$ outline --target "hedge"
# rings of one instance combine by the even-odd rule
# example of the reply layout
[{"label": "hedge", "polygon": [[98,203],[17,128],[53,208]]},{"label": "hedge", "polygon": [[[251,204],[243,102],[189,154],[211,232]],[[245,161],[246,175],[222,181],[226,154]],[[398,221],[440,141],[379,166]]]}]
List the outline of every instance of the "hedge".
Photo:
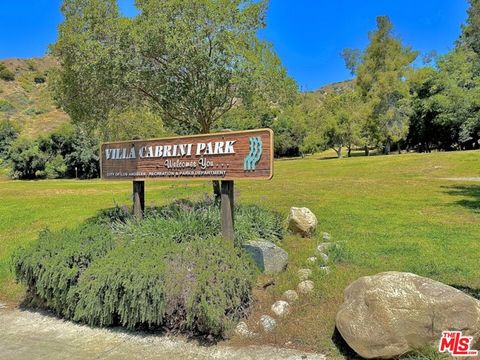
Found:
[{"label": "hedge", "polygon": [[[166,328],[193,334],[209,334],[221,336],[248,311],[257,269],[239,245],[235,247],[219,237],[220,230],[218,205],[209,200],[194,202],[182,200],[166,206],[147,209],[146,219],[140,221],[134,218],[126,208],[118,207],[103,211],[77,228],[57,232],[45,231],[40,234],[38,241],[16,253],[12,259],[17,280],[27,285],[30,304],[43,306],[68,319],[96,326],[108,326],[121,325],[130,329],[145,328],[151,329]],[[236,219],[237,233],[238,242],[265,237],[277,242],[282,236],[280,217],[275,213],[253,206],[238,206]]]}]

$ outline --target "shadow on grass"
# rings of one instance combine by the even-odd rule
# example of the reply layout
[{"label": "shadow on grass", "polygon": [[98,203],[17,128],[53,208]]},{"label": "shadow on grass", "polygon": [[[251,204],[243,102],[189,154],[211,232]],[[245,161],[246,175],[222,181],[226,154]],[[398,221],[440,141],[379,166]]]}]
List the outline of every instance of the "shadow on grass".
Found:
[{"label": "shadow on grass", "polygon": [[343,357],[347,360],[360,360],[365,358],[359,356],[347,343],[343,338],[339,331],[338,331],[337,327],[335,327],[334,332],[331,339],[334,344],[337,348]]},{"label": "shadow on grass", "polygon": [[480,212],[480,185],[457,185],[453,186],[444,186],[445,192],[450,195],[455,196],[469,197],[469,199],[462,199],[455,202],[455,204],[462,206],[475,212]]},{"label": "shadow on grass", "polygon": [[472,288],[467,286],[452,284],[454,285],[449,285],[451,286],[479,300],[480,300],[480,289]]}]

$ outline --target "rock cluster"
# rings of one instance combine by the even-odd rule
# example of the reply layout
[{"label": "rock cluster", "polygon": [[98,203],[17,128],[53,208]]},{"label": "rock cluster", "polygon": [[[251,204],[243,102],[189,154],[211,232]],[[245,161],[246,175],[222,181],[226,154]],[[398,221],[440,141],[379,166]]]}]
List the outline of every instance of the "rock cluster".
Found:
[{"label": "rock cluster", "polygon": [[[246,251],[250,253],[255,261],[262,271],[269,273],[276,273],[282,271],[286,268],[288,260],[288,256],[285,251],[273,244],[265,241],[250,241],[244,247]],[[297,273],[299,280],[297,291],[293,290],[287,290],[282,294],[282,299],[275,302],[271,307],[271,311],[276,317],[281,318],[288,316],[292,310],[292,304],[296,302],[299,298],[299,294],[305,295],[313,292],[315,285],[311,278],[314,271],[310,268],[301,268]],[[309,237],[313,235],[316,229],[318,221],[313,213],[308,208],[296,208],[292,207],[288,219],[288,226],[289,230],[304,237]],[[320,243],[317,248],[315,255],[306,259],[308,266],[313,267],[318,264],[318,270],[327,274],[330,272],[330,268],[326,265],[329,259],[328,252],[334,244],[332,243]],[[275,330],[277,326],[276,320],[272,317],[265,314],[260,317],[258,324],[264,332],[271,332]],[[237,333],[244,337],[252,336],[252,332],[248,330],[245,323],[241,322],[237,327]],[[323,233],[322,237],[323,241],[329,241],[331,236],[327,233]]]}]

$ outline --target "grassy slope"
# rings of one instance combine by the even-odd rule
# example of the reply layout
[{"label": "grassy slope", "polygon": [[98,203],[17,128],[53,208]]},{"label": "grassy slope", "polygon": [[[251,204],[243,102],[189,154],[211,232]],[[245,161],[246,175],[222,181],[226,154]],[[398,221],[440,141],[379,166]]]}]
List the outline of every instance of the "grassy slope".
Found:
[{"label": "grassy slope", "polygon": [[[319,220],[319,234],[312,240],[288,236],[283,243],[291,258],[289,270],[278,277],[276,286],[256,293],[258,301],[250,320],[252,327],[260,314],[268,312],[273,301],[278,299],[284,290],[297,287],[296,269],[306,266],[306,258],[312,255],[322,231],[330,232],[334,241],[345,242],[352,257],[347,264],[340,265],[328,276],[313,272],[317,287],[314,295],[300,300],[289,319],[283,322],[275,335],[264,335],[253,341],[290,346],[313,350],[334,351],[330,339],[333,329],[336,309],[342,300],[343,289],[353,280],[361,276],[387,270],[410,271],[448,283],[480,288],[480,267],[477,262],[480,251],[480,182],[446,181],[446,177],[480,177],[480,152],[471,152],[397,155],[365,158],[361,157],[340,160],[311,157],[301,160],[285,160],[275,162],[275,178],[269,182],[237,182],[238,200],[244,203],[257,203],[279,211],[286,216],[290,206],[307,206],[316,214]],[[95,213],[98,209],[112,206],[115,202],[128,204],[131,188],[130,182],[72,181],[53,181],[19,182],[0,180],[0,299],[16,301],[22,293],[21,287],[15,285],[8,269],[8,259],[15,248],[35,239],[37,232],[47,226],[53,229],[74,225]],[[210,184],[203,182],[182,183],[149,182],[146,189],[147,203],[161,204],[185,196],[199,197],[210,190]],[[233,343],[241,340],[233,338]]]},{"label": "grassy slope", "polygon": [[[0,61],[15,73],[15,81],[6,81],[0,80],[0,103],[4,104],[3,109],[0,109],[0,119],[8,119],[19,126],[21,130],[21,134],[26,137],[33,138],[41,134],[49,133],[68,121],[68,116],[63,112],[56,108],[48,88],[48,71],[56,66],[52,58],[48,57],[24,60],[22,59],[12,59]],[[47,75],[46,77],[47,83],[39,84],[34,83],[34,79],[37,74]]]}]

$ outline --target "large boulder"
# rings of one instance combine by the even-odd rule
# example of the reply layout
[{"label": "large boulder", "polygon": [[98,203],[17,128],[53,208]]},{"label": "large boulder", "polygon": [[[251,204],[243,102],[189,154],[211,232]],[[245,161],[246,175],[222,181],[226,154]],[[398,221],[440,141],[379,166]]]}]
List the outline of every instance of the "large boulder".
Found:
[{"label": "large boulder", "polygon": [[438,346],[443,331],[449,330],[453,331],[457,330],[462,331],[464,336],[472,336],[475,342],[474,348],[480,346],[480,301],[454,288],[433,280],[409,273],[391,272],[386,272],[371,276],[363,277],[357,280],[347,287],[344,294],[344,302],[341,306],[336,318],[336,326],[342,336],[351,348],[364,358],[390,358],[401,355],[409,351],[430,346]]},{"label": "large boulder", "polygon": [[247,242],[244,246],[245,251],[246,251],[250,254],[260,270],[266,273],[277,273],[281,272],[285,270],[288,264],[288,255],[285,250],[284,250],[272,243],[267,241],[261,240]]},{"label": "large boulder", "polygon": [[301,208],[291,207],[289,215],[287,220],[288,222],[288,228],[290,231],[303,237],[309,237],[313,235],[316,229],[318,222],[316,216],[307,208]]}]

